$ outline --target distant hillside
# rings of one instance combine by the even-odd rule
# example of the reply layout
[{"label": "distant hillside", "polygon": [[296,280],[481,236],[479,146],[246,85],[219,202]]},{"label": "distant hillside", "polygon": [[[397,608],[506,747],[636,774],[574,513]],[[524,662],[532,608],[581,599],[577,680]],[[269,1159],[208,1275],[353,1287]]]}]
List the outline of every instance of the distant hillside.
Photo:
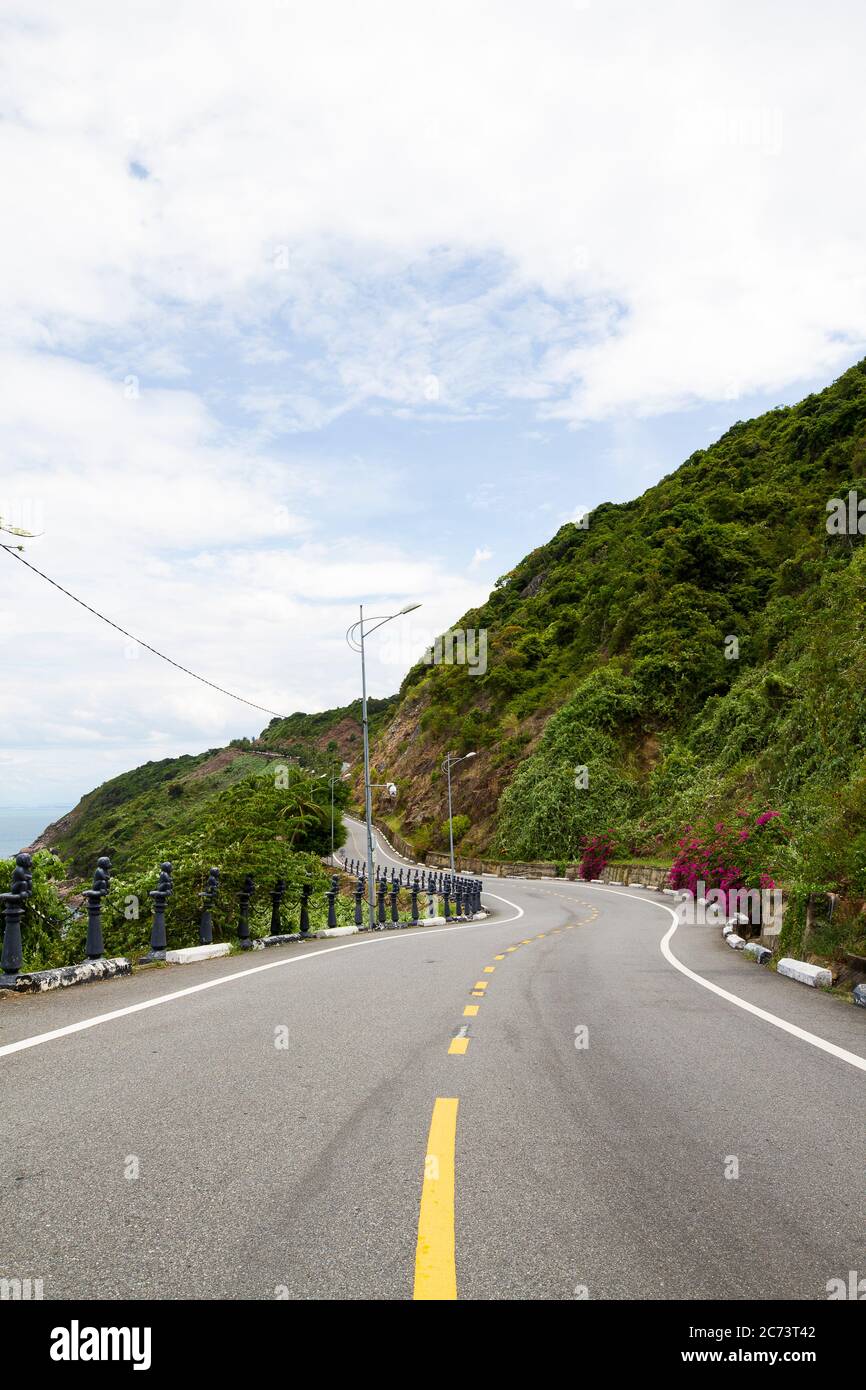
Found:
[{"label": "distant hillside", "polygon": [[[150,762],[114,778],[84,796],[74,809],[44,830],[35,845],[58,850],[76,876],[91,875],[98,856],[108,852],[116,869],[147,861],[156,843],[178,838],[195,829],[220,795],[237,783],[264,773],[268,765],[281,758],[316,772],[332,771],[346,761],[353,763],[361,754],[360,701],[349,706],[313,715],[297,713],[280,720],[274,719],[257,740],[239,739],[224,748],[213,748],[203,753]],[[395,703],[393,699],[369,701],[372,728]]]}]

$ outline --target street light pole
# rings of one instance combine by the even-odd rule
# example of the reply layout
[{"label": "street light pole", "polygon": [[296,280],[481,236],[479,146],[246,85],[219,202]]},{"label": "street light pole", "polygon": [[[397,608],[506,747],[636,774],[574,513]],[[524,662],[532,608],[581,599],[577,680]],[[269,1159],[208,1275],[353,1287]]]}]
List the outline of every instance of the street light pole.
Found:
[{"label": "street light pole", "polygon": [[360,619],[359,626],[362,676],[362,714],[365,796],[365,814],[367,841],[367,863],[369,918],[370,929],[375,930],[376,916],[375,889],[373,874],[372,807],[369,753],[369,740],[365,661],[363,605],[360,605]]},{"label": "street light pole", "polygon": [[330,780],[330,800],[331,822],[331,861],[333,865],[335,853],[334,842],[334,786],[336,774],[332,772]]},{"label": "street light pole", "polygon": [[448,807],[450,854],[450,868],[452,880],[455,876],[455,866],[451,782],[451,766],[477,755],[474,751],[468,753],[452,761],[452,752],[446,753],[445,764],[447,775]]},{"label": "street light pole", "polygon": [[449,832],[450,852],[450,868],[452,879],[455,875],[455,866],[453,828],[452,802],[451,787],[451,755],[449,751],[446,757],[447,777],[448,801]]},{"label": "street light pole", "polygon": [[364,767],[365,810],[367,849],[367,870],[369,913],[369,924],[371,931],[376,929],[376,905],[373,866],[372,786],[371,782],[369,748],[369,730],[365,659],[365,623],[376,622],[376,627],[416,609],[420,604],[407,605],[399,613],[385,616],[378,619],[365,619],[363,605],[361,603],[359,621],[351,626],[346,634],[349,645],[360,652],[362,677],[362,716]]}]

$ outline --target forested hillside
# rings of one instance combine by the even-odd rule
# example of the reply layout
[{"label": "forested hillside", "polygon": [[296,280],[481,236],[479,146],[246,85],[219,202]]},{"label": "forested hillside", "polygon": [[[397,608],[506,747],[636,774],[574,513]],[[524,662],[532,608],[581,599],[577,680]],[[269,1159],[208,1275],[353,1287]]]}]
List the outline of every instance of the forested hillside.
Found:
[{"label": "forested hillside", "polygon": [[[862,535],[828,531],[828,503],[853,489],[866,498],[866,364],[860,363],[823,392],[734,427],[634,502],[597,507],[584,529],[571,523],[499,580],[487,603],[454,625],[488,632],[488,670],[479,676],[463,665],[417,666],[407,675],[375,753],[400,785],[403,830],[423,844],[439,838],[445,803],[440,761],[447,747],[480,752],[455,775],[455,809],[471,822],[462,843],[510,858],[573,859],[586,835],[611,829],[622,852],[670,858],[681,827],[703,814],[733,814],[744,806],[779,809],[790,832],[787,872],[866,893],[866,647],[866,567]],[[576,768],[587,767],[587,787],[576,788]]]}]

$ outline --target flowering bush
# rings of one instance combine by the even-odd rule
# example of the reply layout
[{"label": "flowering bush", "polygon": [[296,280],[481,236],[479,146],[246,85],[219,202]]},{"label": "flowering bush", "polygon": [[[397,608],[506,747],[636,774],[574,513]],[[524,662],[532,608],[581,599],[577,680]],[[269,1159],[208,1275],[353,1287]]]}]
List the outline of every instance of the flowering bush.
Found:
[{"label": "flowering bush", "polygon": [[697,897],[702,890],[719,889],[723,893],[726,909],[730,908],[730,895],[740,889],[773,889],[777,885],[769,870],[776,866],[787,843],[788,836],[777,811],[769,810],[755,816],[750,810],[736,811],[734,824],[720,821],[687,826],[678,842],[678,852],[670,872],[669,881],[671,888],[687,890]]},{"label": "flowering bush", "polygon": [[579,869],[580,877],[586,880],[600,877],[602,871],[614,853],[614,838],[612,832],[607,831],[584,839],[581,845],[581,860]]}]

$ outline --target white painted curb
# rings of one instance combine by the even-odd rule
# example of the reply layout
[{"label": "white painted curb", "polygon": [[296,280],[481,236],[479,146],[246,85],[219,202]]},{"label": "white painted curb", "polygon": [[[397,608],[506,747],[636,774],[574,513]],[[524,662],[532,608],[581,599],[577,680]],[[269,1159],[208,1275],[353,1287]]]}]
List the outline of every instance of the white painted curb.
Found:
[{"label": "white painted curb", "polygon": [[727,945],[733,949],[738,950],[745,948],[745,940],[732,931],[725,937]]},{"label": "white painted curb", "polygon": [[792,958],[782,958],[777,965],[777,973],[812,987],[827,986],[832,986],[832,975],[831,971],[813,964],[796,960]]},{"label": "white painted curb", "polygon": [[165,951],[165,960],[170,963],[183,964],[229,955],[231,947],[229,943],[215,943],[211,944]]},{"label": "white painted curb", "polygon": [[359,928],[354,925],[347,926],[330,929],[324,929],[315,933],[309,933],[319,938],[324,937],[340,937],[358,933]]},{"label": "white painted curb", "polygon": [[754,959],[760,964],[771,957],[772,953],[769,949],[757,942],[749,942],[744,948],[744,955]]},{"label": "white painted curb", "polygon": [[727,937],[734,933],[734,924],[731,922],[724,922],[722,928],[722,933],[724,937]]}]

